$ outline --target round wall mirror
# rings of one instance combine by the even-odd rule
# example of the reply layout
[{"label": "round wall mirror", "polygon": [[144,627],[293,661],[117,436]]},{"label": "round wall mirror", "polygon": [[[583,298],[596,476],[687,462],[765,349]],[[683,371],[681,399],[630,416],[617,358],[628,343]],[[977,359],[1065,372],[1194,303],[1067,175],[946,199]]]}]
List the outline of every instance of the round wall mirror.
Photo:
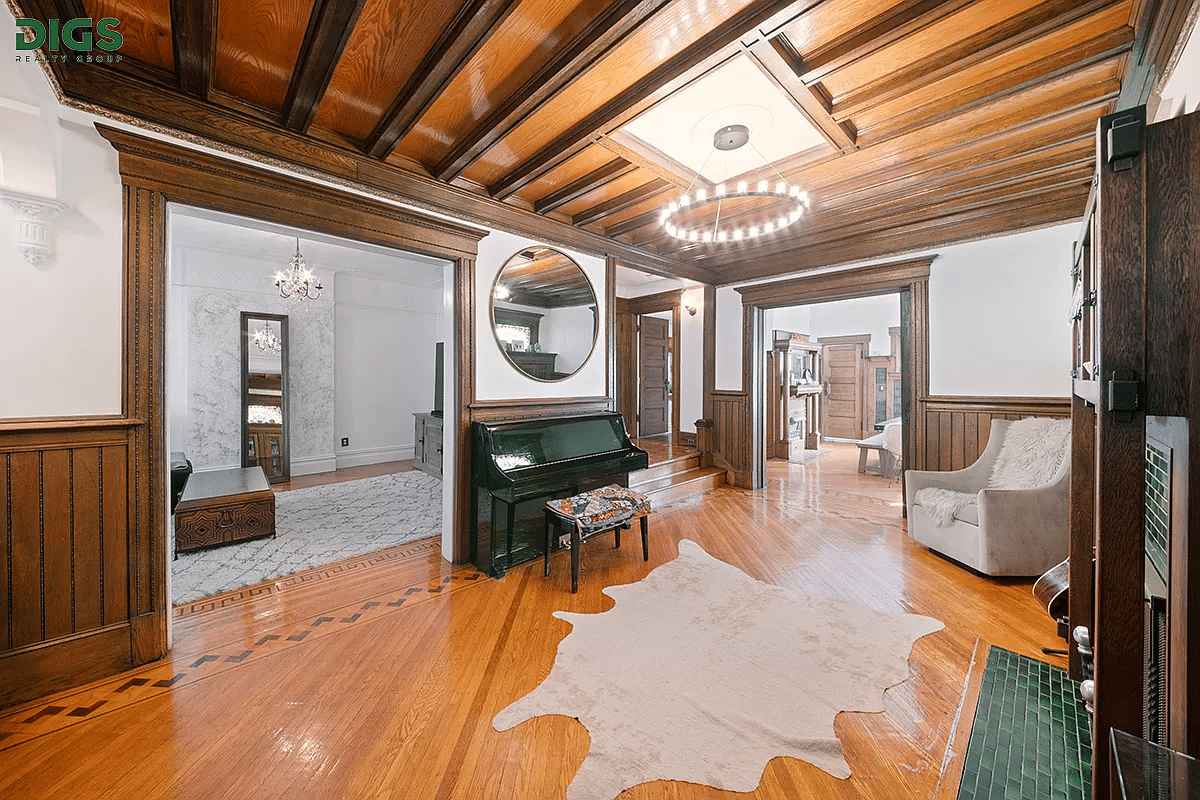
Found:
[{"label": "round wall mirror", "polygon": [[507,261],[497,277],[491,296],[492,327],[498,344],[507,359],[516,369],[537,380],[554,381],[565,379],[579,370],[591,355],[597,335],[597,300],[591,284],[580,266],[568,256],[555,249],[544,247],[531,247],[518,252]]}]

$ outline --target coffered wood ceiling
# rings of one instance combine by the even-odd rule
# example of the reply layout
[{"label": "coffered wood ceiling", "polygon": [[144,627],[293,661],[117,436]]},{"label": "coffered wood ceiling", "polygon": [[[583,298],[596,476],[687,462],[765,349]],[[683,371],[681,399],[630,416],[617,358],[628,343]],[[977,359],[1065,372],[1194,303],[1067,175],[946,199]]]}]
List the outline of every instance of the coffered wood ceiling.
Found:
[{"label": "coffered wood ceiling", "polygon": [[[410,202],[619,259],[654,272],[725,284],[1080,218],[1091,182],[1096,117],[1141,102],[1172,53],[1198,0],[440,0],[25,0],[18,4],[27,17],[117,17],[124,36],[121,62],[110,66],[54,63],[52,69],[66,97],[405,198]],[[818,130],[826,143],[782,159],[758,174],[774,177],[776,169],[811,194],[811,213],[785,231],[739,245],[677,242],[660,229],[657,211],[695,177],[679,161],[621,129],[625,124],[734,59],[748,59]],[[714,108],[740,99],[713,98]]]}]

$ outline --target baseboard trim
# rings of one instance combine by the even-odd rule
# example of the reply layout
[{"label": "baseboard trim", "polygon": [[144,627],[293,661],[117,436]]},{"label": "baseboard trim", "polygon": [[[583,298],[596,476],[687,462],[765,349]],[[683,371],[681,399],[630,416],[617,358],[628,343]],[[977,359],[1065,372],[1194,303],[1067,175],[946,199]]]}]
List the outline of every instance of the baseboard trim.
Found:
[{"label": "baseboard trim", "polygon": [[338,469],[361,466],[392,461],[410,460],[414,459],[414,445],[406,445],[405,446],[393,447],[366,448],[351,450],[344,450],[336,455],[336,464]]},{"label": "baseboard trim", "polygon": [[292,458],[290,472],[291,476],[314,474],[334,471],[339,465],[335,456],[320,456],[302,459]]}]

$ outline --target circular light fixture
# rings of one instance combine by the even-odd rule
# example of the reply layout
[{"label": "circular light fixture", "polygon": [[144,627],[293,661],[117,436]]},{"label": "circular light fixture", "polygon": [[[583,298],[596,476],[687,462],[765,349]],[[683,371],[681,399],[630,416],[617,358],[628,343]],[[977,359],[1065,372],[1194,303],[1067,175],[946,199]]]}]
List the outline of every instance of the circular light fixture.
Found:
[{"label": "circular light fixture", "polygon": [[[768,180],[760,180],[753,188],[744,180],[738,182],[731,192],[724,182],[717,184],[710,196],[705,188],[691,189],[669,203],[660,213],[659,221],[665,231],[678,240],[688,242],[720,243],[750,239],[783,230],[798,221],[809,206],[808,195],[797,186],[789,184],[778,172],[779,180],[772,186]],[[790,206],[779,216],[747,227],[721,226],[721,207],[725,201],[747,197],[761,197],[788,202]],[[750,131],[747,125],[734,124],[722,127],[713,134],[713,150],[731,151],[750,143]],[[711,223],[682,223],[683,214],[715,203],[716,210]]]}]

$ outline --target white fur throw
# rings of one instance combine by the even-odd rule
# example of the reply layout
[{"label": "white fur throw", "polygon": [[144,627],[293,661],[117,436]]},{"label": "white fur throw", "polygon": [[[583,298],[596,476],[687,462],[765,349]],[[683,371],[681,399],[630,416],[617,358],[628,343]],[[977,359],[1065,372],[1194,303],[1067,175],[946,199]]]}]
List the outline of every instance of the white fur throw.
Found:
[{"label": "white fur throw", "polygon": [[[1053,478],[1067,454],[1070,441],[1070,421],[1065,419],[1025,418],[1012,423],[1008,428],[988,481],[987,489],[1030,489],[1045,485]],[[942,527],[950,526],[957,514],[978,500],[978,495],[932,487],[917,491],[914,500],[926,510],[935,525]]]}]

